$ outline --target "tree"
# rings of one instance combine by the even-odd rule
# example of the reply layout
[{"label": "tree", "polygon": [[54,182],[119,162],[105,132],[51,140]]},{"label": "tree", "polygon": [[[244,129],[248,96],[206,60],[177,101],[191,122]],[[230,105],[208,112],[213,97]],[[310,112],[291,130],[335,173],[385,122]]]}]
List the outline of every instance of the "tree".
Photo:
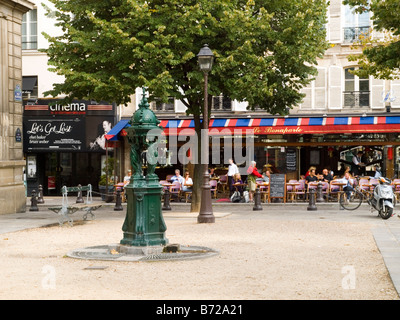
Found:
[{"label": "tree", "polygon": [[399,78],[400,59],[400,8],[398,0],[345,0],[344,3],[354,7],[356,12],[368,11],[372,12],[373,28],[377,31],[386,32],[386,39],[372,39],[371,36],[363,37],[358,44],[362,49],[362,53],[350,56],[349,60],[358,62],[360,69],[356,73],[361,76],[373,75],[375,78],[386,79],[395,79]]},{"label": "tree", "polygon": [[[273,114],[285,114],[289,108],[300,102],[303,96],[299,90],[311,81],[316,72],[316,59],[321,57],[327,47],[325,40],[326,0],[257,1],[231,0],[154,0],[150,1],[136,0],[50,0],[57,7],[56,18],[64,34],[57,37],[45,35],[51,45],[46,51],[53,71],[66,77],[64,83],[55,85],[47,94],[55,96],[66,94],[66,100],[77,98],[87,98],[98,100],[114,101],[118,104],[127,104],[136,87],[147,86],[151,99],[158,98],[165,102],[170,97],[181,100],[187,107],[187,114],[194,117],[195,129],[200,138],[203,92],[203,75],[198,69],[196,55],[206,42],[217,58],[209,78],[209,96],[223,94],[239,101],[247,101],[250,108],[259,107]],[[198,210],[202,175],[202,170],[195,169],[192,211]]]}]

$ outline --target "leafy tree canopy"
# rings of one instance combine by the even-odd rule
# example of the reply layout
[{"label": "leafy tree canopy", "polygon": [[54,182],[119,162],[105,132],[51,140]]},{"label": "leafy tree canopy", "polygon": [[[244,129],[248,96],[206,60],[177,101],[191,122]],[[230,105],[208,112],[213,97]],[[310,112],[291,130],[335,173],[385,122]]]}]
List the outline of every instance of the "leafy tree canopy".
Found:
[{"label": "leafy tree canopy", "polygon": [[354,55],[350,57],[350,61],[358,61],[361,70],[355,73],[362,76],[372,75],[377,78],[386,79],[392,79],[399,78],[400,60],[400,6],[398,0],[345,0],[344,3],[354,7],[357,12],[370,11],[372,15],[374,29],[381,32],[386,31],[387,33],[385,39],[374,39],[370,37],[362,38],[359,43],[362,47],[362,54]]},{"label": "leafy tree canopy", "polygon": [[152,98],[157,97],[166,102],[169,96],[181,100],[188,107],[187,114],[200,115],[203,96],[203,75],[199,70],[196,56],[202,46],[207,43],[217,58],[209,78],[209,93],[213,95],[223,94],[239,101],[248,101],[250,108],[259,107],[273,114],[284,114],[285,110],[300,102],[303,97],[299,90],[308,83],[316,72],[315,63],[327,48],[325,38],[326,0],[293,0],[289,1],[275,0],[149,0],[49,0],[55,5],[57,23],[64,33],[60,36],[45,35],[51,45],[45,51],[50,59],[51,69],[65,77],[65,82],[54,86],[47,94],[54,96],[67,95],[68,99],[79,98],[113,101],[119,104],[126,104],[137,87],[147,86]]}]

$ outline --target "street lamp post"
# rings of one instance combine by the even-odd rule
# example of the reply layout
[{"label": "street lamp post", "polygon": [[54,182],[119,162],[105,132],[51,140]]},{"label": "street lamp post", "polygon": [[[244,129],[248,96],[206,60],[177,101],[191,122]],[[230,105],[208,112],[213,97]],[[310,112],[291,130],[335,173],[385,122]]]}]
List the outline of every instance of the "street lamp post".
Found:
[{"label": "street lamp post", "polygon": [[207,138],[203,140],[201,144],[202,150],[202,154],[205,160],[202,190],[200,209],[200,211],[197,219],[198,223],[215,223],[215,218],[213,214],[213,211],[211,199],[211,189],[209,181],[208,163],[209,159],[208,130],[208,72],[210,72],[213,64],[214,56],[208,45],[205,44],[197,56],[200,69],[204,74],[204,95],[203,118],[203,130],[204,134],[200,135]]}]

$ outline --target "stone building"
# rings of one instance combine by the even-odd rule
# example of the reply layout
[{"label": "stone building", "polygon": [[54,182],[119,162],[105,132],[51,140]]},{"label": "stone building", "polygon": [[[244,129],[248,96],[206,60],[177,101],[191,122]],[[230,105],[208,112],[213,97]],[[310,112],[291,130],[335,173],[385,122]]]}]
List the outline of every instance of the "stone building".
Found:
[{"label": "stone building", "polygon": [[23,172],[25,165],[22,143],[22,118],[23,114],[22,103],[22,63],[21,30],[23,14],[32,9],[34,4],[29,1],[23,0],[0,0],[0,132],[0,214],[9,213],[21,212],[25,211],[26,202]]}]

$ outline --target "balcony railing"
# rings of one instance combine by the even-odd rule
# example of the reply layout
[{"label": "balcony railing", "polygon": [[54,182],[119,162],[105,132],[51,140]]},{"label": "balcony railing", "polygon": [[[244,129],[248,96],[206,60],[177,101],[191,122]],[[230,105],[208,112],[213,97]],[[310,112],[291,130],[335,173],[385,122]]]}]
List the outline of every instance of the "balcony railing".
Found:
[{"label": "balcony railing", "polygon": [[356,108],[369,107],[370,93],[369,91],[345,91],[344,93],[343,91],[344,99],[344,107],[351,108]]},{"label": "balcony railing", "polygon": [[344,34],[344,43],[352,43],[359,40],[360,36],[369,36],[370,34],[370,27],[368,26],[365,26],[361,27],[347,27],[343,28]]},{"label": "balcony railing", "polygon": [[232,109],[232,101],[229,97],[225,97],[221,95],[222,96],[213,96],[212,101],[212,110],[219,111],[217,110],[224,111],[231,111]]}]

